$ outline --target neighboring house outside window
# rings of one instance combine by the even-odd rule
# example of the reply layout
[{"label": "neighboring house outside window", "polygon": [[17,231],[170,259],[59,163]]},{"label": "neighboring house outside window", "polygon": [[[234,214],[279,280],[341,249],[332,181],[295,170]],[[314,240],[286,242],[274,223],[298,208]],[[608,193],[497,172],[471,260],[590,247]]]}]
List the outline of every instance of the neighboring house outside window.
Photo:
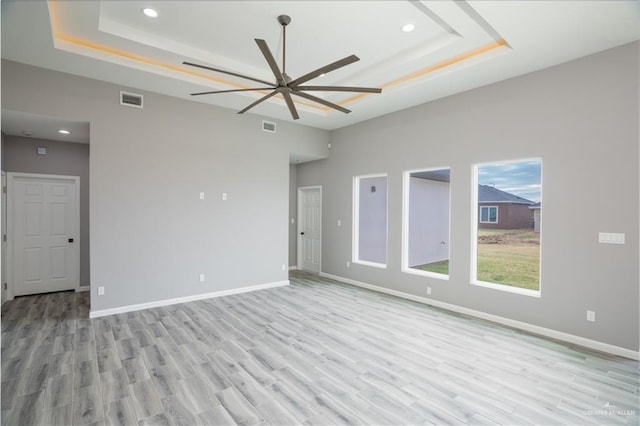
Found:
[{"label": "neighboring house outside window", "polygon": [[534,210],[529,208],[536,203],[532,201],[498,189],[492,186],[484,185],[478,185],[478,220],[479,228],[486,229],[521,229],[534,228]]},{"label": "neighboring house outside window", "polygon": [[498,224],[498,206],[480,206],[480,223],[489,223]]}]

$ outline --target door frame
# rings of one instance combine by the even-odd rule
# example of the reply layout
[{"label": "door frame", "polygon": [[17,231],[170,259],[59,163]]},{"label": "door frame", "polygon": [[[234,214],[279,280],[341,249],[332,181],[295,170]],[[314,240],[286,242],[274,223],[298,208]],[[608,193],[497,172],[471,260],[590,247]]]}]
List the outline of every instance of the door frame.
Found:
[{"label": "door frame", "polygon": [[14,245],[14,214],[13,216],[15,180],[17,178],[26,178],[56,180],[73,180],[76,187],[76,228],[74,231],[77,240],[75,256],[76,258],[76,281],[73,290],[79,292],[80,276],[80,249],[81,251],[80,238],[80,176],[72,176],[31,173],[7,172],[7,183],[6,212],[7,226],[6,230],[7,236],[6,276],[7,280],[6,300],[13,300],[14,296],[13,287],[14,283],[13,276],[13,257],[15,248]]},{"label": "door frame", "polygon": [[297,188],[297,231],[296,235],[297,247],[297,259],[296,261],[298,270],[303,270],[302,263],[303,256],[302,255],[301,233],[302,215],[302,205],[303,199],[302,194],[306,191],[315,190],[319,190],[320,198],[320,216],[319,220],[320,230],[319,229],[320,238],[319,269],[318,273],[322,274],[322,225],[323,201],[322,203],[323,196],[322,185],[315,185],[313,186],[303,186]]}]

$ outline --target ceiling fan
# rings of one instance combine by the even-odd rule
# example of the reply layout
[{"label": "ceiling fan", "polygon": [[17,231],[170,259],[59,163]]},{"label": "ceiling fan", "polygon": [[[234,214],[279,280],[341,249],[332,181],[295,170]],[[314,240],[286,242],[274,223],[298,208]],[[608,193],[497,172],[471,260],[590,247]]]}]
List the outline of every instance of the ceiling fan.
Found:
[{"label": "ceiling fan", "polygon": [[315,91],[353,92],[362,93],[381,93],[382,89],[377,88],[342,86],[309,86],[303,84],[315,78],[360,60],[356,55],[351,55],[332,63],[319,68],[295,79],[286,74],[286,26],[292,21],[288,15],[281,15],[277,18],[282,27],[283,35],[282,66],[281,72],[265,40],[255,39],[258,46],[276,79],[275,83],[220,69],[188,62],[182,62],[186,65],[222,73],[246,79],[265,84],[267,86],[242,89],[223,90],[195,93],[191,96],[247,91],[272,90],[272,92],[262,97],[237,113],[244,113],[278,93],[282,95],[294,120],[300,119],[291,95],[300,97],[348,114],[351,110],[307,93]]}]

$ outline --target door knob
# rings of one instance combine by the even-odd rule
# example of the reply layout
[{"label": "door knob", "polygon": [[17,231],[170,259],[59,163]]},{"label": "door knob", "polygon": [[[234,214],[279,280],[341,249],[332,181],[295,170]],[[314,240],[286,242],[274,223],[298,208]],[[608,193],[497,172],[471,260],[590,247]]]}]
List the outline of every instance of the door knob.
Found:
[{"label": "door knob", "polygon": [[68,241],[68,243],[73,243],[74,241],[74,239],[73,238],[69,238]]},{"label": "door knob", "polygon": [[304,235],[306,233],[302,232],[301,231],[300,235]]}]

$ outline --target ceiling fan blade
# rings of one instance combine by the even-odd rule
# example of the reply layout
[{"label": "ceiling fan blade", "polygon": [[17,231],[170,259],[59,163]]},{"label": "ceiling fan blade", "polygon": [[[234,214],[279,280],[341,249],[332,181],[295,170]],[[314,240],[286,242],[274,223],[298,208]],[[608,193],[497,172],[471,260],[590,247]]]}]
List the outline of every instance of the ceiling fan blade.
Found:
[{"label": "ceiling fan blade", "polygon": [[295,120],[299,119],[299,116],[292,99],[289,91],[283,91],[281,92],[284,98],[286,103],[293,118]]},{"label": "ceiling fan blade", "polygon": [[242,114],[259,104],[265,101],[276,94],[276,93],[279,93],[275,90],[269,94],[264,96],[238,112],[238,114]]},{"label": "ceiling fan blade", "polygon": [[270,90],[274,89],[274,87],[260,87],[258,88],[236,89],[229,90],[211,91],[206,92],[192,93],[191,96],[205,95],[212,94],[224,93],[237,92],[249,91]]},{"label": "ceiling fan blade", "polygon": [[294,93],[293,94],[324,105],[347,114],[351,112],[351,110],[330,102],[318,97],[311,95],[307,93],[295,90],[290,93]]},{"label": "ceiling fan blade", "polygon": [[294,90],[301,91],[324,91],[347,92],[372,93],[381,93],[383,89],[379,88],[358,87],[342,86],[296,86]]},{"label": "ceiling fan blade", "polygon": [[330,72],[360,60],[356,55],[351,55],[320,68],[317,69],[294,80],[288,84],[289,87],[293,87],[303,83],[319,76]]},{"label": "ceiling fan blade", "polygon": [[186,65],[204,69],[208,70],[222,73],[258,82],[269,85],[273,85],[273,83],[251,77],[236,73],[224,70],[197,64],[185,61],[183,64]]},{"label": "ceiling fan blade", "polygon": [[261,39],[255,39],[258,46],[266,60],[274,75],[277,81],[280,86],[286,86],[286,82],[282,73],[278,67],[277,63],[265,41]]}]

